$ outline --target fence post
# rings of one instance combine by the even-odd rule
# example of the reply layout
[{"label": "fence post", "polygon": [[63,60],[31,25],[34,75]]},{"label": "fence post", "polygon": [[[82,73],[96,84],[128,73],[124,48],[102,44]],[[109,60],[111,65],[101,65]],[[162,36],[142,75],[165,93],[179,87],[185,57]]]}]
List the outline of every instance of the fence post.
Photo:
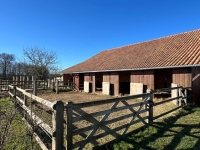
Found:
[{"label": "fence post", "polygon": [[29,89],[29,76],[26,77],[27,85],[27,89]]},{"label": "fence post", "polygon": [[35,79],[33,75],[31,78],[32,84],[32,88],[34,88],[34,81]]},{"label": "fence post", "polygon": [[69,80],[68,78],[67,89],[69,88]]},{"label": "fence post", "polygon": [[36,97],[37,95],[37,81],[35,79],[33,82],[33,93]]},{"label": "fence post", "polygon": [[48,80],[47,78],[47,89],[50,89],[50,83],[51,83],[49,78]]},{"label": "fence post", "polygon": [[64,135],[63,137],[64,133],[63,135],[64,132],[63,127],[64,111],[64,103],[61,101],[55,101],[54,104],[53,108],[54,110],[52,114],[53,135],[52,136],[52,150],[63,150],[63,143]]},{"label": "fence post", "polygon": [[52,82],[52,89],[55,89],[55,83],[53,79]]},{"label": "fence post", "polygon": [[72,150],[73,141],[72,140],[72,135],[73,137],[72,132],[73,128],[72,126],[72,122],[73,108],[73,103],[71,102],[67,102],[66,105],[67,108],[66,113],[67,113],[66,116],[67,117],[66,120],[67,121],[66,128],[67,140],[66,145],[67,143],[66,148],[68,150]]},{"label": "fence post", "polygon": [[[178,101],[178,106],[181,106],[182,104],[182,98],[179,98]],[[178,95],[181,96],[182,96],[181,91],[182,87],[180,86],[178,90]]]},{"label": "fence post", "polygon": [[[188,93],[188,89],[185,89],[184,92],[184,96],[187,97]],[[188,98],[184,98],[186,99],[184,101],[186,106],[188,103]]]},{"label": "fence post", "polygon": [[[24,93],[24,104],[23,105],[27,106],[27,97]],[[26,116],[26,111],[24,109],[24,118],[27,119]],[[27,92],[27,90],[24,91]]]},{"label": "fence post", "polygon": [[9,81],[8,79],[6,85],[7,85],[6,89],[8,92]]},{"label": "fence post", "polygon": [[26,89],[25,84],[26,80],[25,82],[25,76],[22,77],[23,83],[23,89]]},{"label": "fence post", "polygon": [[71,85],[72,86],[72,90],[76,90],[75,85],[75,77],[73,75],[72,79],[73,78]]},{"label": "fence post", "polygon": [[46,89],[45,80],[43,80],[43,89]]},{"label": "fence post", "polygon": [[[12,93],[11,92],[11,90],[9,89],[11,89],[9,85],[8,88],[9,93]],[[11,98],[12,98],[10,94],[9,95],[9,99],[11,100]]]},{"label": "fence post", "polygon": [[16,86],[13,87],[13,91],[14,93],[13,92],[14,98],[14,105],[16,108]]},{"label": "fence post", "polygon": [[19,83],[18,78],[19,80],[18,76],[16,76],[15,81],[15,86],[20,86],[18,85]]},{"label": "fence post", "polygon": [[22,84],[23,80],[22,82],[22,76],[20,74],[19,79],[19,86],[22,90]]},{"label": "fence post", "polygon": [[150,93],[146,106],[148,119],[147,122],[150,126],[151,125],[153,124],[153,94],[152,90],[148,89],[147,88],[147,93]]},{"label": "fence post", "polygon": [[2,79],[0,79],[0,93],[2,90]]},{"label": "fence post", "polygon": [[56,80],[56,94],[58,94],[58,80]]},{"label": "fence post", "polygon": [[[24,105],[27,106],[27,98],[25,94],[24,95]],[[24,91],[27,92],[27,90]]]},{"label": "fence post", "polygon": [[15,76],[13,76],[13,83],[11,84],[15,84]]}]

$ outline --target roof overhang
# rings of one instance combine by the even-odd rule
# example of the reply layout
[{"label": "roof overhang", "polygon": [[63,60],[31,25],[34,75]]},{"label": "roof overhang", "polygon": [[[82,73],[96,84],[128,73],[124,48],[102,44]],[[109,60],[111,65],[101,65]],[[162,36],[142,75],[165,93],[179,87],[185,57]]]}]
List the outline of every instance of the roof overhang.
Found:
[{"label": "roof overhang", "polygon": [[75,72],[61,73],[62,75],[65,74],[70,74],[85,73],[89,73],[104,72],[109,72],[124,71],[131,71],[142,70],[146,70],[159,69],[163,69],[178,68],[182,68],[191,67],[195,67],[199,66],[200,68],[200,64],[196,64],[194,65],[186,65],[174,66],[170,66],[156,67],[142,68],[125,69],[110,70],[101,70],[87,71],[83,71],[79,72],[77,71]]}]

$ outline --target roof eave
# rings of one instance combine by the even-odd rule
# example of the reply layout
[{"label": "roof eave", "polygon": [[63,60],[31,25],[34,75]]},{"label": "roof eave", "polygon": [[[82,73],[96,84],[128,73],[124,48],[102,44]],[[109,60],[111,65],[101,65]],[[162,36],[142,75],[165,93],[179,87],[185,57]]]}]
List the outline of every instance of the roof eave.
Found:
[{"label": "roof eave", "polygon": [[162,69],[177,68],[191,67],[195,67],[200,66],[200,64],[196,64],[192,65],[186,65],[174,66],[170,66],[156,67],[142,68],[125,69],[110,70],[99,70],[89,71],[85,71],[77,72],[79,71],[74,72],[62,73],[63,74],[71,74],[84,73],[88,73],[103,72],[109,72],[124,71],[128,71],[143,70],[147,70],[158,69]]}]

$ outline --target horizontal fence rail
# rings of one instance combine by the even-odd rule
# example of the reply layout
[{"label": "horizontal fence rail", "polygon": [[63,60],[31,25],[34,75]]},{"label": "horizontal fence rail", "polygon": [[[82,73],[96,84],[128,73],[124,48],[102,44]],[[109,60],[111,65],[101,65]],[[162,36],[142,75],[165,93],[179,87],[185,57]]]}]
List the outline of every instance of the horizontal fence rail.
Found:
[{"label": "horizontal fence rail", "polygon": [[[61,101],[54,101],[53,103],[47,100],[43,99],[28,92],[15,86],[9,85],[9,90],[8,92],[11,98],[12,99],[13,99],[15,104],[18,103],[24,111],[25,117],[23,118],[28,125],[29,126],[31,126],[30,121],[30,119],[34,122],[36,126],[40,127],[51,139],[52,140],[52,144],[51,149],[55,150],[56,149],[63,149],[63,120],[64,116],[63,115],[64,107],[64,103]],[[44,119],[46,118],[42,118],[38,116],[38,110],[34,112],[32,104],[36,103],[34,104],[38,103],[42,105],[41,109],[50,110],[51,112],[51,121],[52,121],[51,125],[45,122]],[[44,149],[49,149],[49,148],[45,146],[45,145],[40,138],[35,132],[34,135],[40,142],[39,141],[40,146]],[[29,103],[28,101],[29,98]]]},{"label": "horizontal fence rail", "polygon": [[[177,84],[177,87],[167,88],[153,90],[151,91],[154,95],[154,93],[165,92],[170,92],[172,94],[171,98],[169,98],[165,100],[155,103],[154,102],[153,108],[158,107],[163,104],[169,102],[173,102],[176,106],[176,107],[166,112],[164,112],[158,115],[153,117],[153,120],[157,119],[170,113],[175,111],[188,104],[188,100],[190,101],[191,96],[192,98],[192,94],[191,92],[192,88],[190,87],[186,87],[178,86]],[[190,93],[188,92],[189,90],[190,92]]]}]

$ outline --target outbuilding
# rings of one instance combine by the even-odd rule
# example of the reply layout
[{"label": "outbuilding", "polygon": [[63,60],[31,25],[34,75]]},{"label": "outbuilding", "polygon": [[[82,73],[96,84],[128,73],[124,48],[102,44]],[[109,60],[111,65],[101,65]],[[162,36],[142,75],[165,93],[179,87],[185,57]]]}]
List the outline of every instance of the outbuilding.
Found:
[{"label": "outbuilding", "polygon": [[66,81],[73,76],[74,88],[78,91],[82,89],[86,92],[93,92],[102,91],[103,94],[113,95],[128,94],[134,95],[142,92],[146,92],[146,89],[157,89],[171,87],[173,83],[185,87],[192,87],[193,100],[196,104],[200,103],[200,29],[191,31],[156,39],[139,43],[137,43],[108,50],[105,50],[83,62],[62,71],[63,77]]}]

